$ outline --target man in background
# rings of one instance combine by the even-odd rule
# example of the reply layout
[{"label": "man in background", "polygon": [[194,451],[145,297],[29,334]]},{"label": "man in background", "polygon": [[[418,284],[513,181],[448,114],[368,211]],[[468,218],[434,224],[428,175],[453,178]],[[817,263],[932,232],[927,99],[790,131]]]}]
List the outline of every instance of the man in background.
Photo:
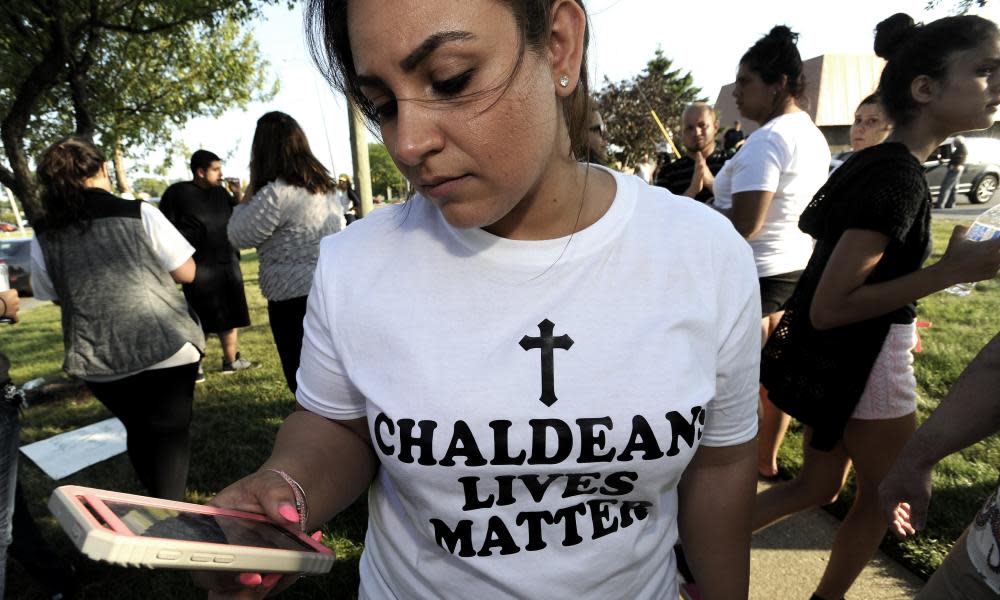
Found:
[{"label": "man in background", "polygon": [[946,173],[941,184],[939,194],[936,202],[934,208],[942,208],[949,209],[953,207],[955,203],[957,195],[957,186],[964,171],[965,165],[968,155],[968,151],[963,137],[959,136],[954,139],[952,146],[952,150]]},{"label": "man in background", "polygon": [[349,174],[339,174],[335,194],[337,201],[341,204],[347,226],[357,219],[356,212],[360,204],[360,201],[353,187]]},{"label": "man in background", "polygon": [[687,106],[682,115],[682,143],[687,154],[679,159],[665,165],[659,170],[655,184],[668,189],[674,194],[687,196],[704,203],[710,202],[714,197],[714,177],[731,155],[718,146],[714,139],[720,127],[713,108],[706,103],[698,102]]},{"label": "man in background", "polygon": [[[257,366],[239,355],[236,328],[248,326],[250,321],[238,251],[230,244],[227,234],[227,225],[233,209],[241,197],[241,187],[238,179],[224,180],[220,157],[206,150],[198,150],[191,157],[192,180],[173,184],[164,192],[159,207],[166,217],[181,233],[195,249],[196,276],[193,282],[182,287],[189,305],[199,318],[204,332],[217,334],[222,347],[222,373],[227,374]],[[197,382],[204,381],[204,373],[199,371]]]},{"label": "man in background", "polygon": [[731,154],[740,148],[745,141],[746,137],[742,129],[742,125],[740,121],[736,120],[733,125],[733,127],[726,131],[723,138],[723,150]]},{"label": "man in background", "polygon": [[588,122],[587,141],[588,156],[581,157],[582,161],[598,164],[604,166],[608,166],[608,143],[609,143],[607,130],[601,114],[597,109],[591,111]]}]

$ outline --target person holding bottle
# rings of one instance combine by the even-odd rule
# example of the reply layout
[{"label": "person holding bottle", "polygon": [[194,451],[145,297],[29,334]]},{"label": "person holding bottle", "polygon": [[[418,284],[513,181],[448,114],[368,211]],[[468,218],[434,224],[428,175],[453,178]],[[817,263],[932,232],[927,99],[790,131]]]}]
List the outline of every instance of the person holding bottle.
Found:
[{"label": "person holding bottle", "polygon": [[841,599],[870,559],[888,527],[879,506],[878,486],[915,429],[916,383],[912,368],[917,300],[959,282],[989,279],[1000,269],[1000,240],[977,242],[965,239],[966,227],[956,226],[942,259],[929,267],[921,267],[930,253],[930,194],[921,165],[951,132],[991,127],[1000,101],[1000,33],[995,23],[977,16],[950,17],[919,26],[906,14],[896,14],[877,25],[874,52],[887,60],[878,88],[883,105],[896,128],[885,142],[857,152],[834,173],[805,210],[799,222],[801,229],[816,238],[816,247],[777,328],[762,351],[761,378],[776,406],[805,424],[803,467],[794,480],[776,485],[758,494],[752,523],[756,531],[798,511],[835,500],[852,461],[858,489],[850,511],[838,529],[829,561],[812,598],[823,600]]}]

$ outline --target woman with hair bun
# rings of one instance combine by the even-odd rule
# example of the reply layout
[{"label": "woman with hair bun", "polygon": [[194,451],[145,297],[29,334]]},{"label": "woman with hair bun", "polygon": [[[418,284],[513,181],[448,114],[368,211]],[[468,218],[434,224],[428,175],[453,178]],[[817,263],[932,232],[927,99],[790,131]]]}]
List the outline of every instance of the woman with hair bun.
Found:
[{"label": "woman with hair bun", "polygon": [[31,245],[32,283],[36,297],[60,304],[65,355],[63,370],[84,380],[95,397],[123,422],[127,432],[127,452],[138,478],[152,496],[183,501],[190,457],[190,428],[195,378],[205,345],[202,329],[176,284],[195,280],[194,249],[160,211],[148,204],[112,196],[104,155],[87,138],[69,137],[50,145],[39,157],[37,175],[40,186],[40,214],[34,220],[36,236]]},{"label": "woman with hair bun", "polygon": [[993,278],[1000,267],[1000,240],[975,243],[965,239],[966,228],[957,225],[941,261],[922,269],[930,250],[930,197],[921,162],[953,132],[988,128],[993,123],[1000,100],[1000,41],[996,24],[977,16],[950,17],[918,26],[907,15],[897,14],[878,24],[874,50],[887,61],[877,90],[894,128],[886,142],[855,152],[831,177],[802,214],[800,228],[816,238],[816,247],[778,326],[762,353],[761,378],[775,405],[805,424],[803,468],[794,480],[774,486],[758,495],[754,513],[754,529],[759,529],[801,510],[835,500],[853,461],[857,490],[853,505],[837,533],[827,566],[813,598],[829,600],[843,598],[884,537],[888,525],[879,508],[878,486],[915,429],[916,385],[912,367],[917,300],[954,284]]},{"label": "woman with hair bun", "polygon": [[[258,512],[312,531],[368,491],[369,522],[360,567],[360,598],[678,598],[678,584],[672,547],[680,535],[705,599],[747,599],[759,364],[759,296],[750,249],[721,214],[639,180],[578,159],[586,154],[588,25],[583,0],[311,0],[306,16],[314,53],[324,73],[378,128],[391,158],[417,191],[405,205],[380,209],[323,242],[308,302],[295,411],[284,422],[264,467],[220,492],[213,503]],[[211,586],[231,594],[261,595],[279,585],[275,576],[230,576]],[[372,301],[400,299],[391,310],[373,311]]]},{"label": "woman with hair bun", "polygon": [[[800,105],[806,89],[802,61],[796,46],[797,34],[780,24],[755,43],[741,58],[733,93],[741,115],[761,125],[717,175],[715,183],[715,206],[727,211],[737,231],[747,239],[754,253],[762,305],[762,334],[765,341],[774,329],[812,251],[812,238],[797,227],[800,214],[827,177],[831,157],[827,141]],[[777,453],[790,419],[772,406],[766,391],[763,386],[760,390],[762,414],[758,451],[758,473],[767,479],[777,476]]]}]

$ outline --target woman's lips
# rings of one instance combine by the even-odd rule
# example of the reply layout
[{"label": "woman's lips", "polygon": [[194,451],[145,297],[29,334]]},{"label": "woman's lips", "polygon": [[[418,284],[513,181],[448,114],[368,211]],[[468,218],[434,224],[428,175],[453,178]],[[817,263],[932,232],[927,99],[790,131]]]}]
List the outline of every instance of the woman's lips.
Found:
[{"label": "woman's lips", "polygon": [[467,174],[454,177],[439,177],[426,180],[419,185],[420,188],[423,193],[434,198],[442,198],[454,193],[460,187],[470,178]]}]

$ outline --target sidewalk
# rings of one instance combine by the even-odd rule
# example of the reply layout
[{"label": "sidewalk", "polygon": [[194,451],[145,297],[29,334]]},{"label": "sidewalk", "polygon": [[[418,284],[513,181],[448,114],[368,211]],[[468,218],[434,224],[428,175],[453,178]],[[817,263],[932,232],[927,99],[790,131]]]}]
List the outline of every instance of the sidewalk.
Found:
[{"label": "sidewalk", "polygon": [[[839,520],[819,508],[793,516],[754,535],[752,544],[750,600],[808,600],[820,579],[826,563]],[[922,580],[879,551],[859,577],[847,595],[850,600],[910,600],[923,585]],[[758,486],[761,490],[768,483],[762,482]]]}]

